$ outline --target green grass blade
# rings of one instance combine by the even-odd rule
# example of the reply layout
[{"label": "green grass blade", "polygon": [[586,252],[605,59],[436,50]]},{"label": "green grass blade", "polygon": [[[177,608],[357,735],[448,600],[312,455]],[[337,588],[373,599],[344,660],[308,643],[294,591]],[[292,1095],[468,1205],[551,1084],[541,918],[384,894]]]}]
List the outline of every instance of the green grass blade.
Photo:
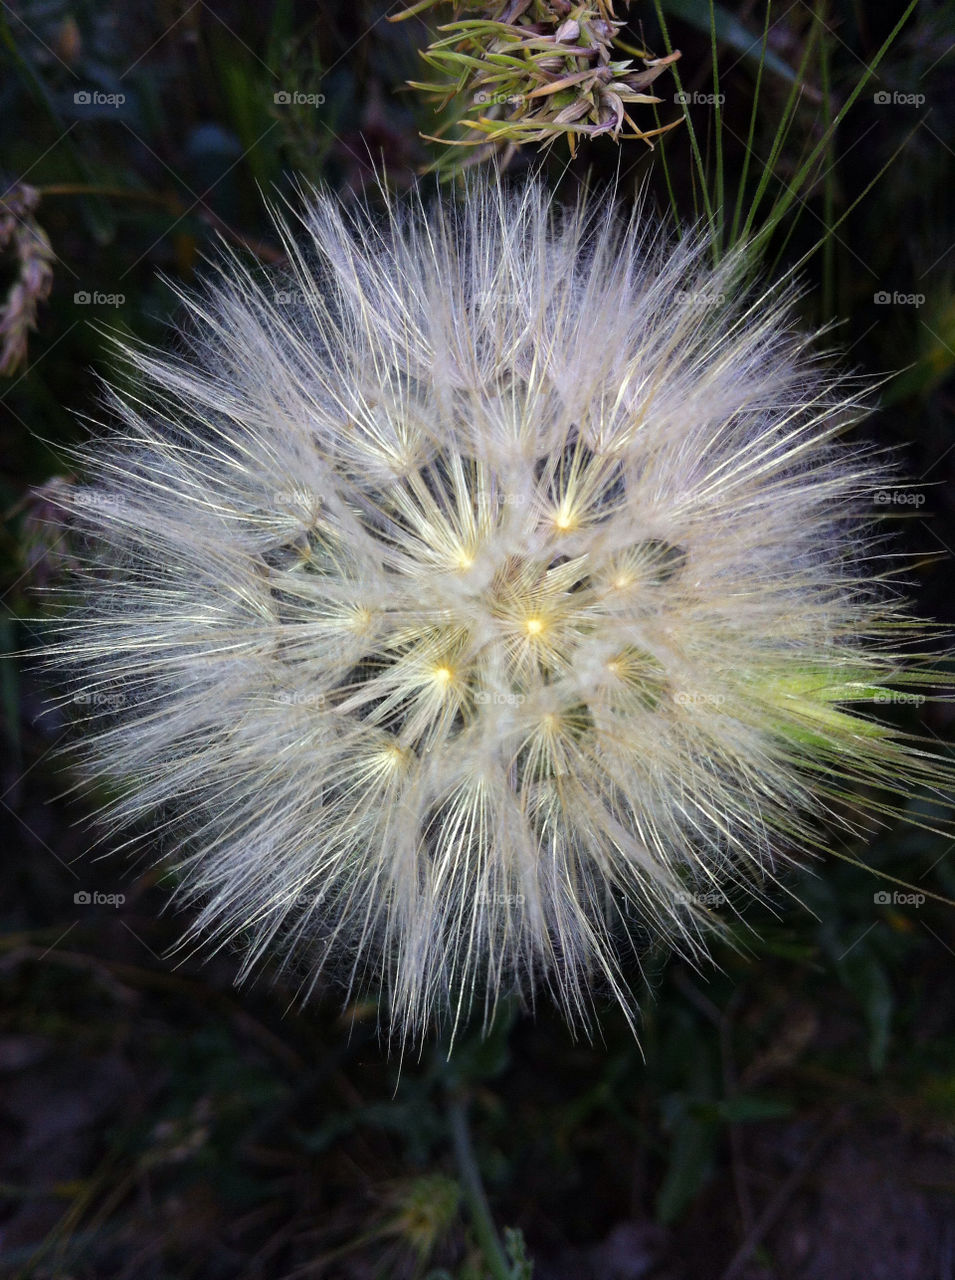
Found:
[{"label": "green grass blade", "polygon": [[[714,238],[714,256],[716,256],[715,237],[715,219],[709,191],[706,171],[687,101],[681,103],[700,188],[709,232]],[[661,0],[654,0],[654,6],[667,54],[673,54],[673,47],[663,11]],[[678,94],[683,98],[684,94],[682,82],[679,72],[678,65],[674,62],[672,70]]]},{"label": "green grass blade", "polygon": [[791,184],[786,185],[774,204],[766,221],[761,228],[756,239],[762,243],[768,238],[799,196],[815,166],[830,145],[832,136],[869,82],[917,5],[918,0],[910,0],[903,14],[831,122],[829,128],[812,149],[796,174]]},{"label": "green grass blade", "polygon": [[760,57],[757,64],[756,74],[747,140],[745,146],[733,218],[728,242],[732,245],[737,243],[746,187],[748,181],[750,160],[753,153],[756,126],[762,81],[763,70],[766,60],[770,23],[771,0],[766,0],[766,7]]}]

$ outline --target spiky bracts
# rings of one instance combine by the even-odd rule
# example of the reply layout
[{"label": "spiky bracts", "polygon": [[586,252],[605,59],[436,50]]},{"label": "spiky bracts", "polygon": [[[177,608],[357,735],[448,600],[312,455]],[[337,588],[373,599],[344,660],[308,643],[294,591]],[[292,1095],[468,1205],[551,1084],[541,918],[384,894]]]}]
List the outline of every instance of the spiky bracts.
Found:
[{"label": "spiky bracts", "polygon": [[[675,127],[679,120],[647,129],[633,117],[662,99],[646,91],[680,55],[679,50],[659,59],[640,52],[645,69],[639,70],[630,59],[615,58],[618,33],[623,26],[609,0],[574,5],[563,0],[499,0],[491,5],[456,4],[452,21],[439,27],[441,34],[421,55],[438,79],[427,83],[409,82],[437,100],[437,109],[443,111],[455,100],[459,105],[453,125],[446,123],[432,141],[444,141],[451,150],[435,164],[444,174],[472,165],[500,149],[504,164],[523,144],[536,143],[546,148],[563,137],[573,155],[579,138],[608,134],[615,139],[641,139],[653,148],[653,139]],[[443,0],[424,0],[390,19],[396,22],[440,4]],[[464,158],[452,160],[452,148],[464,148]]]},{"label": "spiky bracts", "polygon": [[81,747],[87,775],[122,784],[109,813],[123,823],[163,811],[186,898],[202,901],[194,931],[242,945],[246,970],[274,951],[297,960],[308,993],[326,968],[383,993],[400,1032],[420,1034],[433,1016],[492,1010],[501,993],[548,988],[572,1021],[586,1023],[594,983],[631,1009],[620,945],[652,936],[699,954],[719,906],[766,887],[779,860],[819,844],[819,817],[842,822],[941,768],[868,714],[885,688],[931,677],[902,673],[898,653],[912,627],[867,565],[864,525],[882,470],[836,438],[861,411],[857,396],[809,354],[809,340],[791,330],[786,297],[744,289],[745,258],[711,269],[703,245],[667,245],[638,212],[625,227],[604,211],[556,214],[537,186],[513,198],[474,186],[460,203],[347,215],[327,195],[310,202],[301,239],[280,223],[292,271],[271,286],[233,261],[206,295],[184,299],[193,321],[179,357],[125,349],[141,390],[111,399],[121,428],[88,449],[93,482],[70,501],[90,539],[85,584],[60,648],[93,715]]}]

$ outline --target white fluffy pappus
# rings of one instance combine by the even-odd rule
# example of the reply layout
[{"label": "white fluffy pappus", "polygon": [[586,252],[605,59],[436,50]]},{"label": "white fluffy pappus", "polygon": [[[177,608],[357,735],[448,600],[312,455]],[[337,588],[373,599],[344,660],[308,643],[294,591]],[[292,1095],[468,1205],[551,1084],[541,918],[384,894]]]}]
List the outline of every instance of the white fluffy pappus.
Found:
[{"label": "white fluffy pappus", "polygon": [[178,867],[180,896],[200,905],[190,934],[243,948],[242,975],[273,953],[293,962],[308,996],[325,973],[344,976],[350,993],[377,991],[398,1033],[418,1038],[434,1018],[490,1017],[501,995],[548,989],[573,1024],[589,1025],[595,988],[635,1015],[623,949],[656,938],[698,957],[723,908],[773,885],[779,863],[825,846],[825,822],[853,831],[864,814],[891,812],[885,793],[948,781],[941,764],[869,713],[886,688],[932,680],[900,653],[919,631],[872,565],[872,491],[886,482],[882,465],[837,438],[865,410],[852,383],[831,371],[791,323],[792,296],[744,288],[745,254],[712,268],[704,242],[673,244],[639,211],[626,223],[591,203],[560,213],[537,184],[514,195],[472,184],[461,200],[390,202],[381,218],[311,192],[297,230],[275,215],[291,269],[268,282],[230,255],[211,287],[183,298],[188,318],[177,355],[122,348],[137,390],[109,395],[115,423],[84,451],[91,483],[68,498],[72,522],[85,534],[84,566],[53,654],[92,713],[79,746],[83,778],[119,786],[105,814],[114,825],[151,823]]}]

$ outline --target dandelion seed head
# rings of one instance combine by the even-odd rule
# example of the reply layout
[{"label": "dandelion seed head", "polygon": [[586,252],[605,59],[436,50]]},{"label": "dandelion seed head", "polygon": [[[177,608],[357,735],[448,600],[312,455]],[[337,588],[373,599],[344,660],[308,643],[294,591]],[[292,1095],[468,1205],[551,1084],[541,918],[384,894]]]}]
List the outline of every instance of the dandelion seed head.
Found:
[{"label": "dandelion seed head", "polygon": [[184,899],[200,904],[191,934],[242,946],[242,977],[273,953],[293,962],[308,996],[329,972],[378,991],[400,1033],[419,1036],[434,1017],[490,1016],[500,996],[548,991],[572,1022],[588,1024],[594,986],[634,1011],[623,953],[634,939],[656,938],[697,958],[714,926],[713,893],[729,906],[773,887],[780,864],[820,846],[820,818],[852,827],[873,789],[937,780],[936,765],[866,712],[876,690],[909,679],[898,649],[913,625],[871,567],[863,517],[882,465],[839,439],[865,409],[859,388],[818,360],[790,320],[791,296],[743,288],[745,254],[710,267],[705,242],[668,243],[641,210],[627,225],[586,205],[560,214],[534,184],[517,197],[471,185],[461,202],[389,208],[383,221],[312,193],[298,229],[277,219],[290,261],[288,281],[266,283],[233,258],[207,291],[182,298],[190,319],[179,356],[122,348],[139,390],[109,395],[116,427],[87,451],[91,482],[68,500],[87,541],[86,568],[55,654],[94,709],[78,750],[86,777],[120,784],[109,815],[124,823],[158,814]]}]

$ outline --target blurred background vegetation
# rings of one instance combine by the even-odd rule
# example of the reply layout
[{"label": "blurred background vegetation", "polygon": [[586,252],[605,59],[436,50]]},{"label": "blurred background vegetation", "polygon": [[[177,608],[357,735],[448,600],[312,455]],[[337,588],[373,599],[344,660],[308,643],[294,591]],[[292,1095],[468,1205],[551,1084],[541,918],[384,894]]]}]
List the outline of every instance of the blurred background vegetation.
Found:
[{"label": "blurred background vegetation", "polygon": [[[7,296],[0,403],[0,704],[3,714],[0,777],[0,1276],[67,1279],[192,1280],[394,1277],[483,1280],[495,1259],[466,1203],[468,1133],[515,1280],[947,1280],[955,1275],[955,999],[955,916],[943,904],[902,902],[892,886],[833,858],[821,859],[770,909],[754,907],[703,973],[649,951],[643,959],[641,1046],[608,1006],[597,1043],[577,1043],[543,1004],[534,1018],[509,1009],[486,1042],[466,1038],[449,1063],[437,1045],[400,1062],[380,1044],[371,1007],[340,1013],[335,992],[301,1012],[280,980],[234,991],[235,958],[167,960],[184,922],[167,911],[160,868],[88,856],[90,803],[71,799],[54,751],[67,732],[30,663],[46,586],[68,565],[69,551],[49,496],[71,477],[62,449],[96,426],[99,375],[109,369],[106,328],[168,344],[177,308],[169,281],[189,285],[219,235],[266,265],[282,261],[261,195],[290,192],[299,177],[357,195],[382,161],[399,191],[446,153],[426,139],[470,105],[454,99],[441,110],[405,82],[428,77],[419,54],[453,10],[441,5],[399,24],[383,2],[19,0],[0,4],[0,297]],[[646,184],[650,201],[683,225],[720,217],[727,240],[759,197],[752,222],[774,271],[799,267],[807,325],[839,321],[829,337],[861,373],[888,377],[864,435],[896,450],[920,502],[899,525],[897,548],[921,613],[953,622],[955,281],[952,148],[955,131],[955,14],[947,3],[865,5],[858,0],[710,4],[708,0],[633,0],[616,56],[682,54],[648,89],[661,101],[633,107],[642,130],[680,121],[655,144],[603,136],[507,156],[513,177],[538,164],[561,193],[615,178],[624,205]],[[955,896],[953,844],[917,827],[888,821],[870,843],[841,849],[933,893]],[[952,713],[939,704],[884,709],[947,751]],[[106,833],[98,853],[116,851],[122,836]]]}]

